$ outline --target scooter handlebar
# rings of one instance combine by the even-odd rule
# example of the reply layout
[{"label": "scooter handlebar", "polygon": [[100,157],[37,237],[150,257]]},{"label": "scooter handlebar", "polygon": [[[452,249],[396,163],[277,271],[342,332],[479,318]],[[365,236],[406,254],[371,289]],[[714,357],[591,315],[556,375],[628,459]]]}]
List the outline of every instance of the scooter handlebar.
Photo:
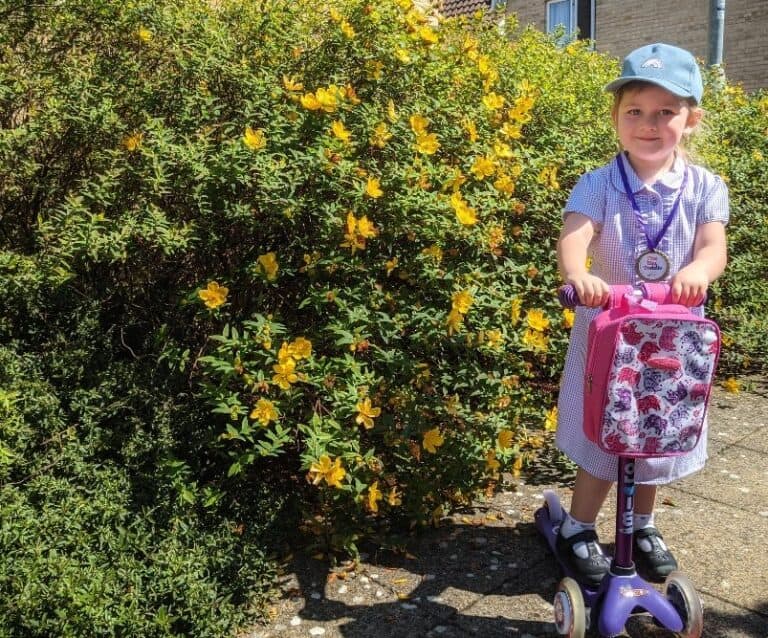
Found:
[{"label": "scooter handlebar", "polygon": [[[626,294],[635,295],[641,299],[647,299],[654,302],[668,304],[673,303],[671,296],[671,286],[666,283],[657,283],[645,282],[636,287],[629,285],[611,285],[609,300],[603,305],[606,309],[614,307],[620,304]],[[562,306],[566,308],[574,308],[581,305],[577,292],[572,285],[568,284],[558,288],[558,297]],[[704,304],[707,296],[700,304]]]}]

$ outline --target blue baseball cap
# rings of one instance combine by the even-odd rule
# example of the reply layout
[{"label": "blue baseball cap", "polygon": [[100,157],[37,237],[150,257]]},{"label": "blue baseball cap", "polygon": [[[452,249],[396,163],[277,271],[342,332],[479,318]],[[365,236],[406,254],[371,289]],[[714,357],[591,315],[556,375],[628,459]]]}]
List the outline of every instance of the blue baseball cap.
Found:
[{"label": "blue baseball cap", "polygon": [[605,91],[615,92],[622,86],[633,81],[640,81],[655,84],[682,98],[692,98],[699,104],[703,93],[703,85],[700,69],[693,55],[686,50],[667,44],[657,43],[638,48],[624,58],[621,76],[606,86]]}]

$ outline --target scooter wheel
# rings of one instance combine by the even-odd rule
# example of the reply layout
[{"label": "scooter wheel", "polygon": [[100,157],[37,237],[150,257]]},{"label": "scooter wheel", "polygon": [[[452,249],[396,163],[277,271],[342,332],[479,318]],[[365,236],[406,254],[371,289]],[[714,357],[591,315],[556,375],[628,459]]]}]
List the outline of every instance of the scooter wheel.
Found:
[{"label": "scooter wheel", "polygon": [[683,638],[701,638],[703,630],[703,609],[701,599],[689,579],[682,572],[674,571],[666,579],[664,586],[664,594],[668,600],[679,613],[684,626],[684,630],[678,634]]},{"label": "scooter wheel", "polygon": [[584,638],[586,631],[586,608],[582,592],[577,582],[573,578],[567,577],[560,581],[555,595],[554,606],[555,627],[558,634],[570,638]]},{"label": "scooter wheel", "polygon": [[559,499],[556,493],[551,490],[544,490],[543,495],[549,514],[549,520],[553,523],[560,523],[563,518],[563,510]]}]

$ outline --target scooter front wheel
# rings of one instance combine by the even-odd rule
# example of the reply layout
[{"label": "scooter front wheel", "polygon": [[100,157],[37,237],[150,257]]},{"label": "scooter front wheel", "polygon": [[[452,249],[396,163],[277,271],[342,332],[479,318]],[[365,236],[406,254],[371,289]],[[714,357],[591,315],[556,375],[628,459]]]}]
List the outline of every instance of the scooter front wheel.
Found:
[{"label": "scooter front wheel", "polygon": [[703,630],[703,609],[700,597],[689,579],[682,572],[674,571],[667,578],[664,585],[664,593],[666,597],[680,615],[684,628],[679,634],[683,638],[701,638]]},{"label": "scooter front wheel", "polygon": [[555,626],[558,634],[570,638],[584,638],[586,631],[586,609],[583,594],[577,582],[573,578],[567,577],[559,582],[554,601],[554,608]]}]

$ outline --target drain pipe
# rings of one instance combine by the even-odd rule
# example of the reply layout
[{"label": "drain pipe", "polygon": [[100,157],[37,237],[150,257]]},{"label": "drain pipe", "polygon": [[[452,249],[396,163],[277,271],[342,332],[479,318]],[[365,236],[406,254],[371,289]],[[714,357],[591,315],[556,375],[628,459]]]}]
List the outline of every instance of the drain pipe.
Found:
[{"label": "drain pipe", "polygon": [[726,0],[711,0],[709,34],[709,43],[708,62],[709,66],[718,66],[722,64],[723,60],[723,48],[725,24],[725,18]]}]

